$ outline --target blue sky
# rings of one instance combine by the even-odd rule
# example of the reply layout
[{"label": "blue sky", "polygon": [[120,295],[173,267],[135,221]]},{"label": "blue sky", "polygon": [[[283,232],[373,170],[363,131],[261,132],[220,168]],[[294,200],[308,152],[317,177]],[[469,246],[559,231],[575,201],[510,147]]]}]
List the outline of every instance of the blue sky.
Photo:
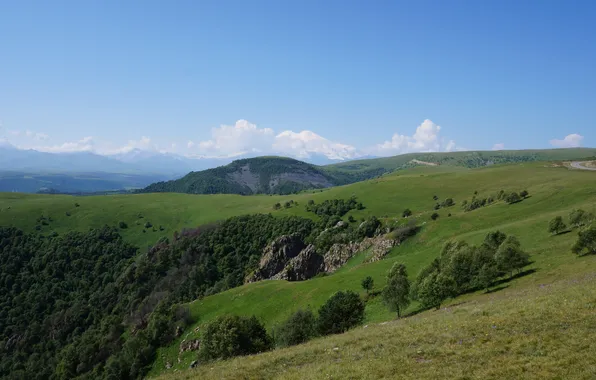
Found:
[{"label": "blue sky", "polygon": [[596,129],[593,116],[596,105],[596,3],[588,1],[273,1],[26,1],[0,2],[0,138],[20,147],[52,151],[92,150],[101,153],[123,152],[135,148],[173,152],[193,156],[231,155],[245,151],[278,152],[299,156],[319,153],[348,159],[362,154],[389,155],[419,150],[487,149],[498,148],[515,149],[560,146],[596,146]]}]

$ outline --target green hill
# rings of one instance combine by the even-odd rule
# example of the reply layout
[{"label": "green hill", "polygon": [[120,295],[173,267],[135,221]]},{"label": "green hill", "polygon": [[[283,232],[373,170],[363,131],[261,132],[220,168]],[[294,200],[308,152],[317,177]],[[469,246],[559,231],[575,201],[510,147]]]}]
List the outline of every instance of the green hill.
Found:
[{"label": "green hill", "polygon": [[434,153],[414,153],[385,158],[358,160],[323,166],[316,166],[292,159],[281,157],[260,157],[235,161],[228,165],[197,172],[192,172],[177,180],[155,183],[138,192],[172,192],[196,194],[290,194],[310,189],[317,189],[353,183],[377,177],[384,174],[421,165],[451,166],[467,168],[474,168],[506,163],[582,159],[596,154],[596,149],[573,148],[569,149],[503,151],[481,151]]},{"label": "green hill", "polygon": [[237,160],[228,165],[212,169],[196,172],[192,172],[177,180],[155,183],[145,188],[142,192],[173,192],[197,194],[217,194],[221,193],[246,195],[253,194],[288,194],[298,192],[306,189],[331,187],[335,184],[334,179],[325,172],[315,166],[293,159],[281,157],[258,157],[256,158]]}]

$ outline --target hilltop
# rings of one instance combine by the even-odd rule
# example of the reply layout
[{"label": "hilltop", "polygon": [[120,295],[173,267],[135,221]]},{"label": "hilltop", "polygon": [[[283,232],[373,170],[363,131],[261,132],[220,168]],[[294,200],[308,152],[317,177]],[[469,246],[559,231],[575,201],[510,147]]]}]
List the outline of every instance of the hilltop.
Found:
[{"label": "hilltop", "polygon": [[478,151],[435,153],[413,153],[384,158],[376,158],[319,166],[284,157],[261,157],[237,160],[225,166],[190,173],[180,179],[155,183],[138,192],[172,192],[196,194],[290,194],[311,189],[319,189],[348,184],[371,179],[389,173],[418,166],[446,166],[466,168],[475,168],[505,163],[541,161],[582,159],[596,154],[596,149],[582,148],[567,149],[500,151]]},{"label": "hilltop", "polygon": [[197,194],[216,194],[220,193],[248,195],[253,194],[288,194],[298,192],[307,189],[331,187],[336,184],[335,179],[326,172],[315,166],[294,159],[282,157],[258,157],[254,158],[237,160],[228,165],[197,172],[192,172],[177,180],[155,183],[145,188],[141,192],[175,192]]}]

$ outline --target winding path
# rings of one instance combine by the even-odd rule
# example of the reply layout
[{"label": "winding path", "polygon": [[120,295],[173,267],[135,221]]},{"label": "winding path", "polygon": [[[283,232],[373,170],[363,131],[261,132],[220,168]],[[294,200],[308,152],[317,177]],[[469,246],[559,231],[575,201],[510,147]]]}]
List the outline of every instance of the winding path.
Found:
[{"label": "winding path", "polygon": [[578,169],[587,170],[596,171],[596,167],[587,167],[583,165],[583,162],[574,161],[576,162],[571,162],[571,167]]}]

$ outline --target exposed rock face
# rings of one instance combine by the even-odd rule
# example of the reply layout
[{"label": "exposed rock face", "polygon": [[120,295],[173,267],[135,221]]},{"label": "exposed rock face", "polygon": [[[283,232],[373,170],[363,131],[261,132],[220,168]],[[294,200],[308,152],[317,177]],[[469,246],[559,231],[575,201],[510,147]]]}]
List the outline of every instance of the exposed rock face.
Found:
[{"label": "exposed rock face", "polygon": [[298,235],[286,235],[278,238],[266,247],[257,270],[244,280],[248,283],[268,279],[294,281],[301,281],[309,279],[322,272],[332,273],[342,266],[357,253],[368,249],[372,251],[366,262],[372,262],[380,260],[389,253],[394,246],[399,244],[398,240],[387,239],[381,236],[366,238],[361,243],[334,244],[324,256],[317,253],[313,244],[306,247]]},{"label": "exposed rock face", "polygon": [[383,257],[387,255],[394,246],[399,244],[398,240],[387,239],[382,236],[378,236],[373,238],[365,238],[361,243],[338,244],[334,244],[324,256],[324,271],[331,274],[342,266],[352,257],[357,253],[371,248],[371,254],[366,261],[371,262],[380,261]]},{"label": "exposed rock face", "polygon": [[294,234],[292,235],[285,235],[278,238],[265,248],[264,252],[259,264],[259,267],[252,275],[245,279],[245,282],[253,282],[271,278],[283,270],[289,261],[297,256],[306,247],[298,235]]},{"label": "exposed rock face", "polygon": [[281,279],[291,281],[301,281],[309,279],[315,276],[324,270],[323,257],[317,253],[313,245],[310,245],[300,252],[297,256],[290,260],[281,272],[272,277],[272,279]]}]

